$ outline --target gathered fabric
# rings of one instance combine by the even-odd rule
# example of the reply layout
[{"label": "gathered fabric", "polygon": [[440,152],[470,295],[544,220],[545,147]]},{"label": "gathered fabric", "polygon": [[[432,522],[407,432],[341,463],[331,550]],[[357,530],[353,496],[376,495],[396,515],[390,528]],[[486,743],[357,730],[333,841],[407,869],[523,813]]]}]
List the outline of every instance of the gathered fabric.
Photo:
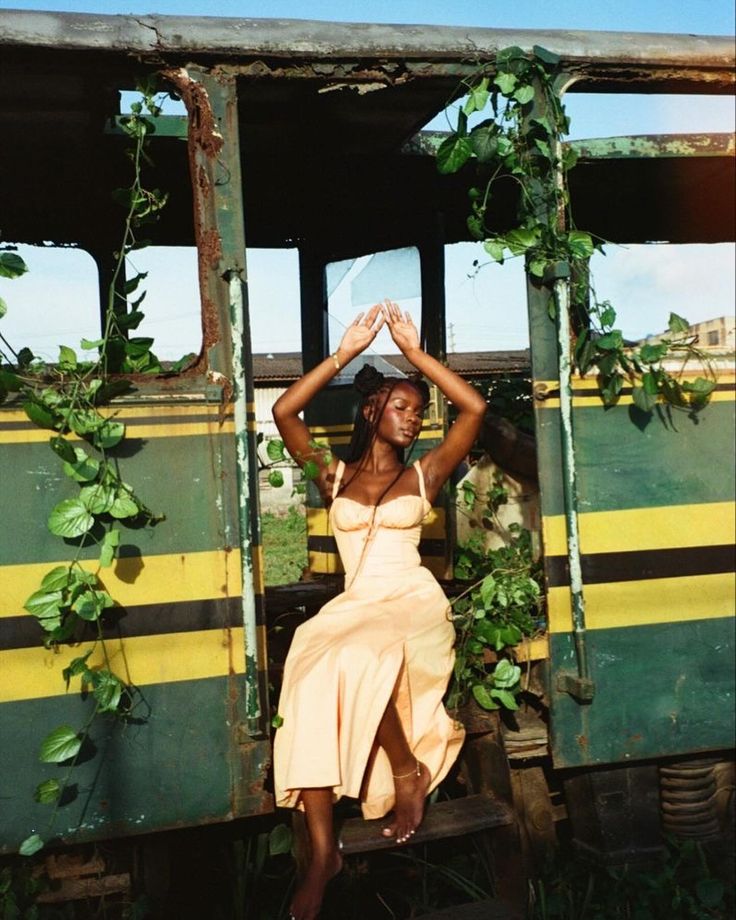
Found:
[{"label": "gathered fabric", "polygon": [[332,787],[335,801],[343,796],[359,799],[365,818],[380,818],[394,807],[394,784],[389,759],[374,739],[389,700],[393,697],[411,751],[429,769],[432,790],[444,778],[457,756],[464,737],[463,729],[449,717],[442,702],[454,663],[454,632],[446,597],[432,574],[422,566],[418,549],[422,522],[432,507],[426,497],[422,470],[418,461],[414,464],[420,494],[400,496],[374,508],[338,495],[345,464],[338,464],[329,517],[345,571],[346,589],[296,630],[285,666],[279,709],[283,721],[275,736],[274,761],[276,805],[297,808],[302,788]]}]

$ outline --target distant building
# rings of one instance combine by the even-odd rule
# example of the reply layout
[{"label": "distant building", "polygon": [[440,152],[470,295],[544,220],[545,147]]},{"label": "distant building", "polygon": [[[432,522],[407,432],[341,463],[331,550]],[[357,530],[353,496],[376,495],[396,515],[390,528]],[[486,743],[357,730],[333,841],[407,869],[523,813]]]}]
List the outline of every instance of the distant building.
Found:
[{"label": "distant building", "polygon": [[[688,335],[694,337],[693,346],[702,349],[713,349],[720,353],[726,354],[733,353],[736,349],[736,316],[722,316],[718,318],[692,324],[688,328]],[[671,333],[664,332],[654,335],[648,336],[637,344],[656,344],[667,338],[671,338]]]}]

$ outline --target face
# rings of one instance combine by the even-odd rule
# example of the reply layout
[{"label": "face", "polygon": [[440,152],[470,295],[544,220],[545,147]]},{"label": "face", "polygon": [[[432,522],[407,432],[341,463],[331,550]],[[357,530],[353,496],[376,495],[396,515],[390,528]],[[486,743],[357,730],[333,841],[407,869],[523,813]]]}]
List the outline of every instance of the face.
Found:
[{"label": "face", "polygon": [[380,394],[374,410],[380,414],[377,435],[398,448],[408,447],[418,435],[421,428],[425,406],[421,395],[415,387],[407,383],[398,383],[387,396]]}]

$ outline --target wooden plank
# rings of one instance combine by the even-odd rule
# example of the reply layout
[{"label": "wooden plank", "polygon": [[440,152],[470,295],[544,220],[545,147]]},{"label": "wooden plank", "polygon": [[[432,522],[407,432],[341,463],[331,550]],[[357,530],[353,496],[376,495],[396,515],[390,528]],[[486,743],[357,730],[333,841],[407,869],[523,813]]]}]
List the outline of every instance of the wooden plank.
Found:
[{"label": "wooden plank", "polygon": [[522,920],[523,914],[502,901],[494,900],[487,900],[480,902],[471,902],[466,904],[454,906],[422,916],[422,920]]},{"label": "wooden plank", "polygon": [[[508,825],[513,823],[514,817],[510,806],[486,794],[480,794],[428,805],[424,820],[411,840],[412,845]],[[388,823],[389,818],[367,821],[359,818],[346,820],[337,833],[341,853],[348,854],[388,849],[408,844],[397,844],[394,838],[383,837],[381,830]]]}]

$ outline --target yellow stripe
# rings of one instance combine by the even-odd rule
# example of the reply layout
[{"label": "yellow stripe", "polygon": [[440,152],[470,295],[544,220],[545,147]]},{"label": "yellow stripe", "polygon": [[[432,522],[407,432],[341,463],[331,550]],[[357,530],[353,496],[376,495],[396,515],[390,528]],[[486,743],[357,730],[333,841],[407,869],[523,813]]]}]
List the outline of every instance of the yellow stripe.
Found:
[{"label": "yellow stripe", "polygon": [[[736,374],[733,370],[725,371],[716,371],[712,374],[706,369],[690,367],[681,375],[673,374],[683,381],[693,381],[696,377],[707,375],[709,379],[714,379],[720,384],[736,383]],[[599,385],[596,377],[592,375],[583,378],[573,376],[571,381],[573,390],[587,389],[598,393]],[[543,387],[549,390],[557,390],[560,386],[560,380],[549,379],[551,380],[535,380],[533,383],[535,387]]]},{"label": "yellow stripe", "polygon": [[[590,395],[580,396],[574,396],[572,403],[573,407],[588,407],[596,405],[604,408],[604,404],[599,394],[591,393]],[[709,399],[709,403],[732,402],[736,399],[736,392],[732,391],[717,391],[712,393]],[[560,407],[560,398],[554,397],[537,403],[538,407],[544,409],[554,409]],[[622,395],[615,402],[615,406],[624,406],[633,404],[633,397],[630,395]],[[659,399],[660,404],[665,405],[665,400]]]},{"label": "yellow stripe", "polygon": [[[599,629],[728,617],[736,614],[736,575],[732,573],[588,585],[584,588],[586,628]],[[556,586],[548,591],[549,628],[551,633],[569,632],[573,629],[569,588]]]},{"label": "yellow stripe", "polygon": [[[126,682],[140,686],[245,673],[244,628],[236,628],[127,638],[122,642],[116,638],[106,642],[111,669]],[[0,703],[65,695],[65,685],[61,672],[74,659],[93,647],[94,643],[81,643],[72,647],[62,646],[53,651],[39,647],[0,651],[0,672],[3,678],[0,688]],[[103,665],[102,652],[98,645],[88,661],[90,668]],[[73,681],[71,687],[78,687],[78,681]]]},{"label": "yellow stripe", "polygon": [[[581,550],[583,554],[719,545],[736,543],[736,502],[724,502],[583,513],[578,516]],[[563,515],[542,518],[545,550],[547,555],[563,555],[567,554],[565,519]]]},{"label": "yellow stripe", "polygon": [[[310,433],[315,434],[323,439],[330,445],[349,444],[352,436],[351,429],[346,435],[338,435],[332,434],[323,429],[310,429]],[[440,440],[443,436],[441,430],[426,429],[421,431],[416,440]],[[340,425],[339,430],[344,431],[344,427]]]},{"label": "yellow stripe", "polygon": [[[325,508],[306,508],[307,529],[310,536],[332,536],[333,532],[329,524],[329,516]],[[445,510],[441,507],[433,507],[423,524],[422,537],[429,538],[444,539],[446,535],[445,524]]]},{"label": "yellow stripe", "polygon": [[[99,570],[99,577],[112,597],[123,606],[130,606],[237,596],[241,595],[240,555],[238,549],[230,552],[216,551],[182,554],[169,554],[119,559],[112,568]],[[55,566],[69,564],[66,560],[59,562],[39,563],[0,567],[0,582],[3,586],[0,611],[0,617],[28,615],[22,606],[29,596],[38,589],[43,576]],[[89,560],[81,564],[89,571],[97,571],[97,561]]]},{"label": "yellow stripe", "polygon": [[[200,423],[149,425],[126,425],[126,437],[146,439],[154,438],[179,437],[230,434],[234,433],[234,423],[230,420],[220,424],[214,418],[211,423]],[[25,430],[21,429],[6,431],[0,430],[0,444],[47,442],[56,433],[50,430],[34,428]],[[68,433],[63,436],[72,442],[82,440],[72,433]]]}]

